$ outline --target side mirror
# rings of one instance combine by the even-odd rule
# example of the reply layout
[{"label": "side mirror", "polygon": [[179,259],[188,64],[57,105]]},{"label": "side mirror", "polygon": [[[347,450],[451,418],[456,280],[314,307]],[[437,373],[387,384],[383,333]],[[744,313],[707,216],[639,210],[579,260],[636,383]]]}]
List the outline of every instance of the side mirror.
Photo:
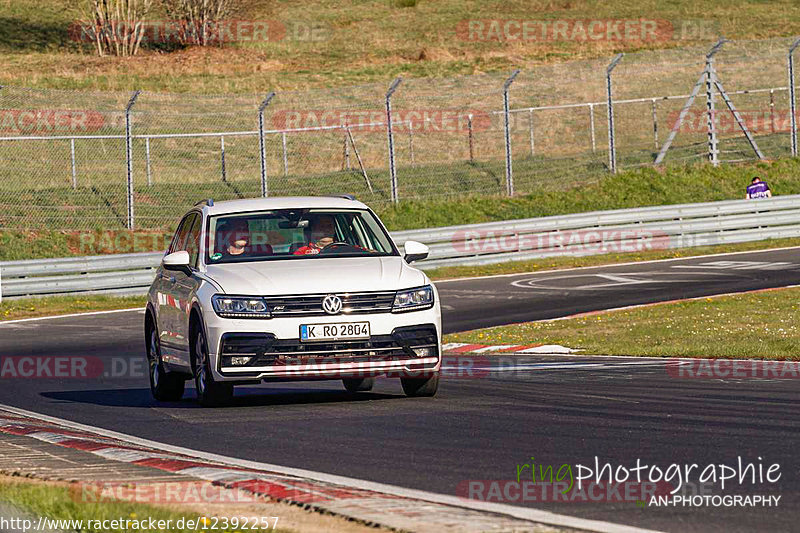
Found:
[{"label": "side mirror", "polygon": [[404,243],[404,251],[405,253],[404,258],[407,263],[411,263],[417,261],[427,258],[429,254],[429,247],[426,245],[416,241],[409,240]]},{"label": "side mirror", "polygon": [[190,272],[189,261],[190,263],[190,257],[188,251],[179,251],[167,255],[163,258],[162,263],[163,267],[168,270],[175,270],[179,271]]}]

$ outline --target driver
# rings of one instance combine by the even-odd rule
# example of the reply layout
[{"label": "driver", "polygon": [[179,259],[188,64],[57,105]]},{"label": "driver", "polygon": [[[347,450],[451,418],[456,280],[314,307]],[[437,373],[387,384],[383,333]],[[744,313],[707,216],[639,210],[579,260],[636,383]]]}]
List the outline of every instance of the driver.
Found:
[{"label": "driver", "polygon": [[310,220],[311,225],[310,232],[310,236],[311,242],[295,251],[293,255],[319,254],[322,249],[334,242],[334,236],[336,228],[333,216],[329,215],[319,215]]}]

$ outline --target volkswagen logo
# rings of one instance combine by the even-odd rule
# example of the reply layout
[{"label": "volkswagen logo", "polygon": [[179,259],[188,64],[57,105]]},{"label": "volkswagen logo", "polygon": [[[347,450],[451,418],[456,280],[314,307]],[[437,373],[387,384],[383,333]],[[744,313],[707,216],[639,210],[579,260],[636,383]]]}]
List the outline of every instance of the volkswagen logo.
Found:
[{"label": "volkswagen logo", "polygon": [[340,313],[342,309],[342,301],[340,297],[331,294],[325,297],[322,302],[322,308],[327,314],[334,315]]}]

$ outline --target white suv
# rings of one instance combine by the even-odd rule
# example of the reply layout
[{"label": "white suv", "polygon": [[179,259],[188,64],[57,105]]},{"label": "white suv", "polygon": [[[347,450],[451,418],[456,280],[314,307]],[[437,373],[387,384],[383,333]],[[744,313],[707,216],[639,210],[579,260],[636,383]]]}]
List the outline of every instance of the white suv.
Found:
[{"label": "white suv", "polygon": [[348,392],[371,390],[376,375],[400,376],[404,392],[410,396],[433,396],[438,388],[441,346],[441,315],[437,291],[427,276],[407,263],[427,257],[429,248],[415,241],[405,242],[402,256],[381,222],[367,206],[349,197],[278,197],[221,202],[201,201],[183,217],[149,291],[145,322],[145,333],[151,390],[157,400],[176,401],[183,396],[185,380],[194,379],[199,403],[209,406],[223,404],[232,397],[234,385],[289,380],[342,379]]}]

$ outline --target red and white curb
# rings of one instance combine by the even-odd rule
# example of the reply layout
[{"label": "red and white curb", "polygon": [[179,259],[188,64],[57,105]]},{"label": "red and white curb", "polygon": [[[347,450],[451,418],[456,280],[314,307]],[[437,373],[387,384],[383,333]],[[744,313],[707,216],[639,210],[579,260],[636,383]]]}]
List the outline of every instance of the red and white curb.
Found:
[{"label": "red and white curb", "polygon": [[581,530],[625,533],[644,530],[614,523],[578,518],[535,509],[474,500],[298,469],[244,460],[178,447],[35,413],[10,406],[0,405],[0,432],[32,438],[60,446],[81,450],[115,461],[144,466],[208,481],[226,488],[250,491],[273,500],[291,503],[391,528],[409,531],[520,531],[536,529],[540,524]]},{"label": "red and white curb", "polygon": [[578,350],[555,344],[538,344],[516,345],[493,345],[458,343],[447,343],[442,345],[443,354],[448,355],[452,355],[472,353],[509,353],[532,354],[569,354],[574,353]]}]

